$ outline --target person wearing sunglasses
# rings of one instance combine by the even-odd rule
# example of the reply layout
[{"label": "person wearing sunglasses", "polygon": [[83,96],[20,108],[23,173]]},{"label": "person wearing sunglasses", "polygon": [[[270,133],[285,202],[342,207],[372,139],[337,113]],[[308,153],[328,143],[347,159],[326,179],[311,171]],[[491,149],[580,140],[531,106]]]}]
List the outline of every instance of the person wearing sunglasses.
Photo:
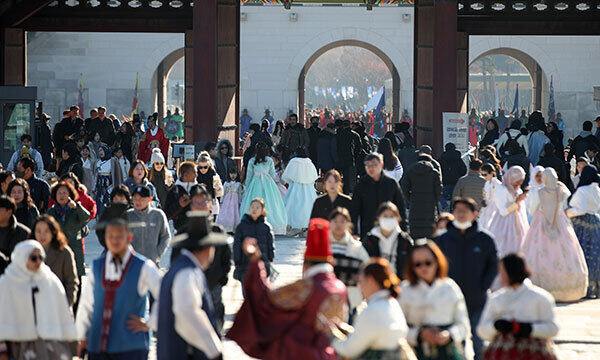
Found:
[{"label": "person wearing sunglasses", "polygon": [[401,294],[399,301],[407,321],[409,328],[407,339],[414,349],[419,360],[435,360],[439,359],[454,360],[473,359],[473,349],[471,338],[470,324],[464,297],[458,285],[448,277],[448,262],[440,249],[433,241],[426,239],[418,239],[409,253],[405,269],[406,280],[402,282]]},{"label": "person wearing sunglasses", "polygon": [[68,342],[76,340],[77,336],[73,316],[69,307],[63,286],[58,278],[44,262],[46,253],[41,243],[35,240],[26,240],[18,244],[12,254],[12,261],[0,279],[0,308],[4,310],[0,312],[0,360],[17,359],[72,359],[72,354]]},{"label": "person wearing sunglasses", "polygon": [[212,209],[213,221],[215,221],[220,211],[220,207],[218,199],[224,195],[222,183],[221,179],[214,169],[213,161],[209,153],[203,150],[198,157],[198,163],[197,170],[198,168],[197,180],[198,184],[203,184],[211,195],[213,204]]},{"label": "person wearing sunglasses", "polygon": [[165,163],[165,159],[160,150],[155,148],[152,153],[151,158],[151,168],[149,174],[149,181],[154,185],[162,209],[166,208],[167,195],[170,187],[167,183],[172,180],[172,176],[169,176],[170,172],[167,168]]}]

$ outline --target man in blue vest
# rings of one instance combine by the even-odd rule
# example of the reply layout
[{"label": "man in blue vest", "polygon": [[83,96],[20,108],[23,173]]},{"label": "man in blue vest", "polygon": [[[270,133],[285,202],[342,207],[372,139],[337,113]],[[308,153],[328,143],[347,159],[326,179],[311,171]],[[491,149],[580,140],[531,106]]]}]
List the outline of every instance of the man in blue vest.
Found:
[{"label": "man in blue vest", "polygon": [[150,339],[149,327],[146,325],[148,292],[158,299],[161,277],[159,270],[153,262],[134,252],[131,244],[133,236],[129,230],[129,226],[137,226],[128,222],[125,213],[127,205],[115,203],[106,208],[98,222],[97,229],[105,241],[107,252],[93,262],[92,271],[87,275],[88,281],[84,285],[77,315],[76,326],[80,340],[79,351],[80,356],[87,351],[91,360],[144,360],[148,358]]},{"label": "man in blue vest", "polygon": [[158,317],[157,348],[158,360],[168,360],[172,359],[185,360],[197,360],[218,359],[222,357],[222,345],[217,329],[214,307],[205,274],[213,260],[216,246],[227,244],[227,234],[213,232],[208,212],[189,212],[188,217],[188,225],[185,233],[176,237],[174,247],[182,250],[172,263],[170,269],[164,276],[160,291]]}]

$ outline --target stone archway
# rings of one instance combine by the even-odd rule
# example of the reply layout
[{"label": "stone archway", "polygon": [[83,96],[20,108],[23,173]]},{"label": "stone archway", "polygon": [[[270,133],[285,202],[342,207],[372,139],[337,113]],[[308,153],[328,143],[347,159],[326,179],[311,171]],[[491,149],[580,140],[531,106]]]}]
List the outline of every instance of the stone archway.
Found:
[{"label": "stone archway", "polygon": [[349,39],[347,40],[340,40],[332,42],[322,47],[312,54],[301,69],[298,79],[298,113],[301,119],[304,113],[305,101],[305,84],[306,76],[310,68],[317,59],[326,52],[332,49],[344,46],[351,46],[360,47],[370,51],[382,60],[392,75],[392,98],[393,122],[399,122],[401,98],[400,96],[401,90],[401,86],[400,77],[397,69],[393,62],[388,55],[377,47],[369,43],[358,40]]},{"label": "stone archway", "polygon": [[498,48],[491,49],[479,54],[470,60],[469,65],[471,65],[476,61],[486,56],[493,55],[506,55],[516,60],[523,65],[528,72],[532,80],[533,89],[532,104],[534,110],[542,110],[548,107],[547,101],[549,89],[549,80],[545,72],[536,59],[523,51],[514,48],[506,47],[500,47]]},{"label": "stone archway", "polygon": [[167,88],[167,80],[170,72],[176,62],[185,57],[185,48],[180,48],[173,51],[165,57],[159,64],[154,72],[152,79],[153,96],[155,100],[155,107],[161,119],[166,116],[166,104],[167,96],[166,92]]}]

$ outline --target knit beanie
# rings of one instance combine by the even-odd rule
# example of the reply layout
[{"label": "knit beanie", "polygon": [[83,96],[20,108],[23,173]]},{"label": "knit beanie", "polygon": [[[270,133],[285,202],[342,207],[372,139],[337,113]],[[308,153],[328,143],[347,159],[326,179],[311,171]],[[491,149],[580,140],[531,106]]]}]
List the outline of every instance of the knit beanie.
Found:
[{"label": "knit beanie", "polygon": [[157,162],[162,162],[164,165],[165,161],[164,157],[159,148],[154,148],[152,151],[151,159],[150,163],[153,164]]}]

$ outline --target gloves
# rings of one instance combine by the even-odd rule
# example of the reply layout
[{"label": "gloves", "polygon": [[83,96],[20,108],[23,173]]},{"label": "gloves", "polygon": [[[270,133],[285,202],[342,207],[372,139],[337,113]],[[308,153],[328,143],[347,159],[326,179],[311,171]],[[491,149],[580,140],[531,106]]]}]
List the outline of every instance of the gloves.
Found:
[{"label": "gloves", "polygon": [[512,322],[505,320],[501,319],[494,321],[494,328],[499,332],[503,334],[508,334],[512,332],[513,328]]},{"label": "gloves", "polygon": [[513,335],[518,338],[522,338],[529,337],[532,331],[532,325],[529,323],[518,323],[519,327],[518,331]]}]

